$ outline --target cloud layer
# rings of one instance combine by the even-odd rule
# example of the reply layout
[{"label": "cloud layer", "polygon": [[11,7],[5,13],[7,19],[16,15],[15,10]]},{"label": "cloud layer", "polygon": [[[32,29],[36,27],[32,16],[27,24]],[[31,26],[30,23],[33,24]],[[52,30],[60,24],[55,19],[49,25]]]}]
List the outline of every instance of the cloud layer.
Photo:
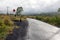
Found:
[{"label": "cloud layer", "polygon": [[33,11],[38,12],[48,12],[57,11],[57,10],[60,6],[60,0],[0,0],[0,11],[5,11],[6,13],[7,5],[9,7],[9,11],[12,12],[12,9],[16,9],[17,7],[22,6],[24,8],[24,12],[28,12],[32,11],[33,13]]}]

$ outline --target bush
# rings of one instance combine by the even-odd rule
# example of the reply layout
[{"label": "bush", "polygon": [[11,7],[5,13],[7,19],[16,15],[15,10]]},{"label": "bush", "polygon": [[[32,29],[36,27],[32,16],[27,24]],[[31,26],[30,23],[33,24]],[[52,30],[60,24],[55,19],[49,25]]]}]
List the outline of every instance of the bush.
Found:
[{"label": "bush", "polygon": [[2,20],[0,17],[0,40],[4,40],[6,37],[8,33],[9,35],[12,31],[14,27],[13,26],[14,24],[8,16],[5,16]]},{"label": "bush", "polygon": [[9,17],[5,17],[3,20],[5,25],[12,26],[14,24]]},{"label": "bush", "polygon": [[7,27],[3,22],[3,20],[0,20],[0,40],[2,37],[2,39],[6,37],[7,31]]}]

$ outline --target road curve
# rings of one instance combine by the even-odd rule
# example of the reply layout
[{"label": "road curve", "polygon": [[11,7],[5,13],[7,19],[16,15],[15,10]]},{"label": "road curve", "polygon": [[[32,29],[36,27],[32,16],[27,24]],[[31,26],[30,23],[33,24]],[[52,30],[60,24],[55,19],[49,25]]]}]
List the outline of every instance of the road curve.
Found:
[{"label": "road curve", "polygon": [[6,39],[7,40],[60,40],[60,28],[58,28],[56,27],[41,21],[35,19],[27,18],[26,20],[28,21],[21,21],[23,22],[15,21],[15,25],[20,26],[20,28],[18,29],[14,29],[13,34],[8,35]]},{"label": "road curve", "polygon": [[[60,40],[60,28],[59,28],[55,26],[53,26],[47,23],[43,22],[39,20],[28,18],[27,17],[28,24],[29,22],[28,34],[30,40]],[[28,40],[28,39],[27,38],[27,40]]]}]

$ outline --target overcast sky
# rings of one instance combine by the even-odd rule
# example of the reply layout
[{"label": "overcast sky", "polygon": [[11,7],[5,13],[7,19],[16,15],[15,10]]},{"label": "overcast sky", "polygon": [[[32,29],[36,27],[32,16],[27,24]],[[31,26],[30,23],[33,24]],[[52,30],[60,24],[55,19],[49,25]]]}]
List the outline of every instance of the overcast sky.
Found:
[{"label": "overcast sky", "polygon": [[9,12],[12,12],[12,10],[17,8],[18,7],[22,6],[24,10],[24,12],[52,12],[57,11],[58,8],[60,8],[60,0],[0,0],[0,13],[2,11],[6,12],[8,6],[9,8]]}]

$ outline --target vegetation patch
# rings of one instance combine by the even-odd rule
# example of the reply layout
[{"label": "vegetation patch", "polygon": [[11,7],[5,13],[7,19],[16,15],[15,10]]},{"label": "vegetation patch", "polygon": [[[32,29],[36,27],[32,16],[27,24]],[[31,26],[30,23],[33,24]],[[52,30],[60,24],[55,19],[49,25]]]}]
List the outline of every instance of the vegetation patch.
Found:
[{"label": "vegetation patch", "polygon": [[14,24],[11,20],[9,16],[5,16],[1,17],[0,15],[0,40],[4,40],[6,38],[7,34],[13,33],[12,32],[12,31],[14,27],[13,26]]},{"label": "vegetation patch", "polygon": [[50,24],[55,26],[60,27],[60,16],[36,16],[36,19],[43,21]]}]

